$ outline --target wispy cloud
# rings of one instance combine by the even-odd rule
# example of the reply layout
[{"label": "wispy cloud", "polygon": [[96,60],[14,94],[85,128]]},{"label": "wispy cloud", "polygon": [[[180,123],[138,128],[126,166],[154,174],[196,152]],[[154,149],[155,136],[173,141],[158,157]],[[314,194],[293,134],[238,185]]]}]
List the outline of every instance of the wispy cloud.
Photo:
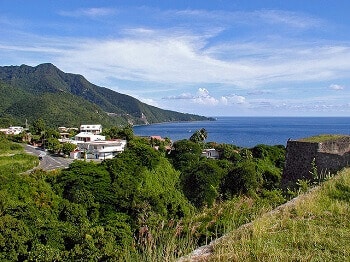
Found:
[{"label": "wispy cloud", "polygon": [[350,45],[334,46],[313,46],[306,43],[302,46],[290,46],[280,47],[271,42],[269,47],[260,51],[259,55],[252,57],[243,57],[227,59],[208,54],[195,40],[197,36],[185,35],[178,37],[161,34],[145,39],[125,38],[121,39],[96,41],[88,40],[83,44],[79,44],[59,57],[60,64],[70,65],[73,69],[84,66],[91,69],[98,68],[105,70],[105,75],[113,75],[117,78],[144,81],[150,81],[168,83],[225,83],[247,88],[251,88],[268,83],[298,81],[315,81],[336,79],[347,75],[347,71],[350,70]]},{"label": "wispy cloud", "polygon": [[86,8],[84,9],[79,9],[71,11],[62,11],[58,12],[59,15],[69,17],[85,17],[94,18],[108,16],[116,13],[116,10],[112,8]]},{"label": "wispy cloud", "polygon": [[303,29],[307,29],[317,27],[319,27],[326,24],[322,21],[323,20],[308,15],[294,12],[277,10],[259,10],[261,11],[256,11],[253,13],[263,21],[270,24],[285,25],[291,27]]},{"label": "wispy cloud", "polygon": [[337,91],[345,89],[344,88],[344,86],[336,84],[331,84],[329,87],[332,89]]},{"label": "wispy cloud", "polygon": [[[23,51],[22,57],[31,56],[34,52],[47,54],[48,60],[56,63],[64,69],[73,72],[79,72],[88,76],[96,81],[104,81],[109,78],[139,81],[149,81],[161,83],[195,83],[199,84],[212,83],[221,83],[251,89],[271,83],[282,82],[296,82],[330,80],[345,77],[350,69],[350,44],[315,46],[310,44],[282,46],[272,42],[261,50],[261,43],[249,43],[249,49],[245,50],[246,56],[227,58],[218,56],[212,52],[207,52],[202,43],[203,39],[196,40],[198,36],[192,35],[173,36],[162,32],[158,34],[153,30],[152,35],[143,39],[128,37],[106,40],[79,39],[49,38],[38,38],[25,43],[10,44],[0,40],[0,52],[13,51]],[[249,51],[255,44],[256,48],[254,57],[249,56]],[[235,43],[232,44],[232,52],[236,49]]]},{"label": "wispy cloud", "polygon": [[188,93],[183,93],[179,95],[173,96],[163,97],[163,99],[170,100],[191,100],[192,104],[193,103],[212,106],[215,105],[219,104],[219,100],[210,95],[209,91],[205,88],[198,88],[198,89],[195,95]]},{"label": "wispy cloud", "polygon": [[[299,90],[308,91],[306,86],[325,81],[332,84],[327,89],[347,91],[344,85],[336,84],[342,79],[347,79],[350,68],[350,42],[327,40],[327,35],[317,38],[309,38],[304,33],[310,29],[323,34],[326,22],[308,14],[275,10],[262,10],[247,12],[239,12],[196,10],[156,10],[137,8],[143,21],[120,22],[115,14],[121,13],[126,17],[129,11],[103,7],[61,11],[59,14],[66,17],[85,18],[84,23],[72,23],[72,19],[65,19],[63,24],[65,28],[72,28],[74,37],[65,37],[54,30],[57,25],[53,23],[48,34],[21,30],[27,26],[20,19],[16,30],[12,30],[10,20],[5,16],[0,16],[0,24],[7,25],[0,29],[4,37],[0,41],[0,56],[13,64],[51,62],[66,72],[83,74],[91,81],[108,87],[131,82],[136,84],[120,87],[125,90],[129,89],[132,96],[138,96],[154,105],[164,102],[196,104],[196,106],[262,108],[287,108],[295,110],[309,108],[313,110],[324,108],[335,108],[336,103],[318,103],[312,100],[309,105],[282,99],[282,95],[287,97]],[[266,99],[273,97],[277,85],[286,87],[286,91],[278,98],[282,101]],[[102,28],[107,31],[89,33],[90,29],[95,30]],[[179,90],[170,90],[164,98],[164,90],[171,88]],[[79,34],[81,28],[85,29],[85,33]],[[225,86],[225,90],[219,90],[220,86]],[[99,18],[99,22],[97,27],[95,21]],[[324,93],[326,84],[322,84]]]}]

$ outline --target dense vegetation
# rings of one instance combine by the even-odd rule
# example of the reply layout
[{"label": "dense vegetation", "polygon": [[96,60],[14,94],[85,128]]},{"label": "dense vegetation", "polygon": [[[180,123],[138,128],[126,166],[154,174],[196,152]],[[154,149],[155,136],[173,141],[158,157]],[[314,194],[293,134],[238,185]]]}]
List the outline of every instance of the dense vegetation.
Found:
[{"label": "dense vegetation", "polygon": [[41,117],[47,122],[49,126],[78,126],[83,123],[99,123],[106,126],[124,125],[128,123],[139,124],[172,121],[183,121],[204,120],[208,118],[161,109],[143,103],[136,99],[127,95],[121,94],[106,88],[100,87],[92,84],[86,80],[83,76],[65,73],[60,70],[51,64],[41,64],[36,67],[32,67],[24,65],[18,66],[10,66],[0,67],[0,91],[2,95],[2,102],[0,106],[0,126],[7,127],[10,125],[24,125],[26,118],[30,123]]},{"label": "dense vegetation", "polygon": [[[112,138],[119,137],[128,138],[128,148],[115,158],[98,163],[81,161],[73,162],[67,170],[48,172],[37,170],[22,175],[23,170],[1,168],[0,177],[0,193],[1,197],[0,212],[0,256],[1,260],[45,260],[53,261],[80,260],[115,261],[172,260],[189,252],[196,247],[254,218],[261,212],[285,201],[279,186],[284,158],[284,147],[259,145],[250,149],[239,148],[233,145],[205,143],[206,134],[205,130],[197,130],[189,140],[176,141],[170,154],[166,149],[169,140],[155,141],[134,137],[129,126],[122,128],[112,128],[105,131],[106,135]],[[47,141],[55,137],[54,131],[47,128],[40,118],[32,127],[32,134],[43,135]],[[208,159],[202,156],[202,149],[208,147],[215,148],[222,153],[220,159]],[[2,149],[8,160],[19,147],[3,138],[7,147]],[[156,144],[160,150],[153,149]]]}]

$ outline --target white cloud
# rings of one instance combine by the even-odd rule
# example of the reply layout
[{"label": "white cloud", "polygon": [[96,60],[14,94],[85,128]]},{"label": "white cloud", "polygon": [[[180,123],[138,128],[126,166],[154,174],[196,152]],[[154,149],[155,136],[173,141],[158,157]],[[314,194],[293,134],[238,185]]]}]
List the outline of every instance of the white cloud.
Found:
[{"label": "white cloud", "polygon": [[200,97],[209,97],[209,91],[205,88],[199,88],[197,92],[197,96]]},{"label": "white cloud", "polygon": [[206,88],[198,88],[198,89],[195,95],[193,95],[189,93],[183,93],[179,95],[175,96],[171,96],[165,97],[162,99],[173,100],[177,100],[175,99],[182,100],[189,100],[194,103],[198,104],[207,105],[213,106],[218,104],[220,102],[216,98],[211,96]]},{"label": "white cloud", "polygon": [[339,90],[343,90],[344,88],[345,87],[337,84],[331,84],[330,87],[331,89],[339,91]]},{"label": "white cloud", "polygon": [[[140,39],[131,36],[119,39],[103,40],[86,40],[82,45],[81,40],[69,49],[64,51],[61,56],[56,56],[58,63],[71,70],[82,72],[94,77],[109,77],[137,81],[149,81],[161,83],[219,83],[232,85],[250,89],[270,83],[296,81],[294,82],[331,80],[346,76],[350,66],[350,45],[332,46],[314,46],[307,43],[300,45],[281,46],[273,42],[261,49],[261,43],[249,43],[246,50],[243,45],[237,49],[236,42],[232,44],[230,52],[226,48],[231,43],[227,43],[223,50],[218,45],[215,53],[211,50],[203,48],[202,39],[194,35],[175,36],[153,31],[151,36]],[[240,57],[221,57],[220,52],[225,54],[240,53]]]},{"label": "white cloud", "polygon": [[[345,42],[341,44],[320,42],[316,46],[314,41],[310,42],[290,39],[284,35],[272,38],[266,38],[233,39],[229,38],[225,41],[213,41],[213,39],[220,38],[231,25],[227,23],[221,23],[224,19],[238,20],[243,17],[253,23],[260,22],[253,20],[258,17],[266,23],[273,23],[277,25],[281,23],[296,27],[313,27],[320,23],[317,19],[298,13],[275,10],[263,10],[252,12],[236,12],[192,10],[171,11],[173,17],[182,16],[205,18],[210,13],[206,21],[219,21],[223,28],[207,25],[200,29],[200,35],[196,28],[169,27],[157,28],[146,27],[142,25],[133,28],[121,27],[122,36],[116,37],[109,35],[108,39],[76,38],[32,37],[26,41],[12,41],[8,43],[4,40],[0,40],[0,53],[19,50],[21,59],[31,56],[32,61],[38,61],[37,54],[43,51],[46,62],[51,61],[66,71],[84,74],[89,79],[97,83],[107,83],[106,79],[120,79],[136,81],[148,81],[160,83],[197,84],[219,83],[249,89],[276,82],[297,82],[331,80],[346,76],[350,68],[350,43]],[[106,16],[118,11],[110,8],[89,8],[66,12],[60,12],[63,16]],[[62,46],[63,41],[68,44]]]},{"label": "white cloud", "polygon": [[247,99],[243,96],[238,95],[234,94],[230,95],[224,96],[222,96],[220,100],[221,100],[221,101],[224,105],[233,104],[243,104],[247,103],[246,100]]},{"label": "white cloud", "polygon": [[[202,10],[168,11],[156,10],[156,14],[148,20],[152,15],[152,10],[147,9],[147,17],[141,20],[146,22],[133,27],[128,24],[119,24],[115,27],[100,32],[94,37],[96,27],[82,33],[83,37],[68,38],[63,36],[53,37],[59,30],[51,30],[47,37],[40,31],[37,35],[30,31],[19,30],[26,25],[21,21],[14,31],[8,25],[0,29],[4,36],[0,41],[0,56],[4,58],[3,63],[9,61],[13,64],[51,62],[66,72],[78,73],[83,75],[91,82],[109,87],[118,86],[145,102],[156,105],[158,97],[167,95],[166,100],[182,100],[183,104],[207,107],[209,105],[219,108],[235,107],[284,108],[279,100],[293,94],[296,100],[307,100],[301,96],[299,90],[311,96],[318,95],[328,101],[329,94],[312,92],[307,89],[315,83],[320,86],[321,81],[336,82],[340,79],[347,79],[350,68],[350,41],[336,42],[332,39],[328,41],[326,33],[320,38],[308,38],[307,34],[297,35],[299,31],[319,28],[324,22],[316,18],[304,14],[274,10],[264,10],[249,12],[206,11]],[[59,13],[62,15],[80,18],[102,18],[101,29],[116,24],[113,15],[121,10],[105,8],[91,8]],[[321,108],[334,108],[339,100],[339,93],[333,92],[332,104],[311,102],[309,106],[304,106],[294,101],[282,102],[304,110],[321,110]],[[70,23],[70,19],[65,19],[64,28],[74,27],[74,35],[78,34],[80,28],[89,28],[88,19],[83,27]],[[275,90],[283,85],[287,90],[273,101],[256,99],[276,97]],[[215,96],[202,86],[225,86],[225,90],[215,89]],[[344,86],[337,84],[331,84],[328,89],[343,90]],[[8,23],[7,17],[0,17],[0,23]],[[169,86],[182,91],[165,91]],[[188,89],[201,86],[196,92]],[[246,34],[241,34],[242,29],[247,29]],[[238,93],[245,93],[249,100]],[[142,14],[142,8],[137,10]],[[260,25],[265,27],[260,31]],[[181,101],[171,101],[175,104]],[[195,21],[195,26],[190,22]]]},{"label": "white cloud", "polygon": [[114,14],[116,11],[115,9],[107,8],[84,8],[86,9],[81,8],[83,9],[79,9],[72,11],[61,11],[58,13],[62,16],[73,17],[88,17],[93,18],[107,16]]},{"label": "white cloud", "polygon": [[303,14],[294,12],[278,10],[262,10],[254,12],[257,16],[267,23],[274,24],[279,24],[279,25],[283,24],[288,26],[297,28],[304,29],[315,27],[318,27],[325,24],[321,21],[322,20]]},{"label": "white cloud", "polygon": [[193,99],[195,98],[192,94],[188,93],[182,93],[182,94],[175,96],[171,96],[163,97],[163,99],[169,100],[184,99]]}]

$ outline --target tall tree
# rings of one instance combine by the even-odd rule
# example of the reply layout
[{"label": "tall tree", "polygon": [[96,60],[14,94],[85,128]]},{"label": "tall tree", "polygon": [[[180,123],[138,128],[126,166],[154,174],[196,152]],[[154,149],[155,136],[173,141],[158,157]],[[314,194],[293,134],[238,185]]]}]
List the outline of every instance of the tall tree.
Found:
[{"label": "tall tree", "polygon": [[194,132],[190,138],[190,142],[191,141],[196,143],[205,141],[207,139],[207,135],[208,135],[206,130],[205,128],[201,128],[201,129]]}]

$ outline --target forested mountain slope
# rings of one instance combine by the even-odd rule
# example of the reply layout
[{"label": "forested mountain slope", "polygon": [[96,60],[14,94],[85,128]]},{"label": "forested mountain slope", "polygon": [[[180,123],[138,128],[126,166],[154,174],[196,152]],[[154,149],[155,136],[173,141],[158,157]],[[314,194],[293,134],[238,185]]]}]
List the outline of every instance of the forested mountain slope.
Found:
[{"label": "forested mountain slope", "polygon": [[0,67],[0,90],[3,98],[0,108],[0,115],[4,126],[9,122],[12,124],[24,123],[25,120],[32,121],[40,117],[44,119],[48,124],[53,126],[62,125],[71,126],[83,123],[88,123],[97,122],[107,126],[129,123],[136,124],[140,124],[173,121],[184,121],[203,120],[208,119],[205,117],[165,110],[145,104],[130,96],[116,92],[112,90],[92,84],[81,75],[66,73],[60,70],[52,64],[47,63],[33,67],[25,65],[17,66],[8,66]]}]

